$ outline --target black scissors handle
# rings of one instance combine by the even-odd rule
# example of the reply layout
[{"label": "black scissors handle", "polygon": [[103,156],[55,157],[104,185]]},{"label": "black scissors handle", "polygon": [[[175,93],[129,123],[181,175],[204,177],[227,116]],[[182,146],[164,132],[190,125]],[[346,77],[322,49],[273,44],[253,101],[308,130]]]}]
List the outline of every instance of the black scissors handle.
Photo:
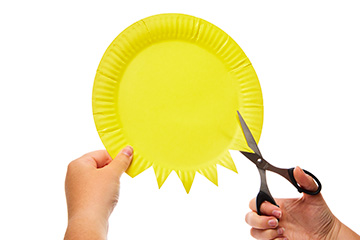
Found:
[{"label": "black scissors handle", "polygon": [[272,196],[265,192],[261,190],[260,190],[256,198],[256,207],[258,215],[262,215],[260,211],[260,207],[263,202],[267,201],[276,206],[279,207],[275,201]]},{"label": "black scissors handle", "polygon": [[305,173],[313,178],[318,186],[318,187],[315,191],[311,191],[303,188],[299,186],[299,185],[296,181],[294,177],[294,173],[293,173],[295,168],[292,168],[288,169],[288,171],[290,180],[288,179],[297,189],[300,193],[303,192],[310,195],[316,195],[321,192],[322,187],[321,183],[316,176],[312,174],[312,173],[308,171],[303,169],[303,170]]},{"label": "black scissors handle", "polygon": [[266,179],[266,172],[264,169],[258,168],[261,180],[260,190],[256,198],[256,206],[257,212],[260,216],[261,214],[260,207],[263,202],[267,201],[274,205],[278,206],[279,207],[272,196],[271,195],[270,191],[269,191]]},{"label": "black scissors handle", "polygon": [[[282,176],[286,179],[294,186],[295,186],[300,193],[302,192],[306,194],[312,195],[316,195],[320,192],[322,187],[321,183],[312,173],[308,171],[303,169],[303,171],[314,179],[318,187],[315,191],[311,191],[303,188],[299,185],[295,179],[294,174],[294,168],[287,169],[283,169],[275,167],[268,163],[267,171],[268,170],[274,172]],[[269,190],[268,189],[266,181],[265,170],[259,169],[260,174],[261,178],[261,185],[260,190],[257,196],[256,201],[257,212],[260,216],[261,215],[260,208],[261,204],[266,201],[270,202],[270,203],[279,207],[272,196],[271,195]],[[265,173],[260,173],[263,171]]]}]

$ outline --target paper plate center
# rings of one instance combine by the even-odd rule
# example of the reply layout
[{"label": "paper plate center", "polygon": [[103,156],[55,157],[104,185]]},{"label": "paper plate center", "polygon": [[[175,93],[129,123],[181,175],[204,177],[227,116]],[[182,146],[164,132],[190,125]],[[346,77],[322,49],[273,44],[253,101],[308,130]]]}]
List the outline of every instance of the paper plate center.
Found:
[{"label": "paper plate center", "polygon": [[200,46],[189,42],[181,41],[167,41],[151,45],[139,53],[128,65],[121,80],[117,107],[120,121],[127,139],[139,154],[146,153],[146,158],[173,168],[191,168],[214,161],[228,148],[237,126],[235,121],[238,99],[235,80],[221,60],[213,54]]}]

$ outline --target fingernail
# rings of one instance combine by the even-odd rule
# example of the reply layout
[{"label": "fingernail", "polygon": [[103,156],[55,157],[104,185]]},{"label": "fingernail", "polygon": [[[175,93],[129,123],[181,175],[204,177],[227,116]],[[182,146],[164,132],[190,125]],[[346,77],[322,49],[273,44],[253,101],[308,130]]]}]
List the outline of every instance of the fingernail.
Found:
[{"label": "fingernail", "polygon": [[280,235],[284,234],[285,229],[282,227],[280,228],[278,228],[277,231],[278,235]]},{"label": "fingernail", "polygon": [[279,219],[280,219],[282,215],[281,211],[277,210],[273,210],[272,215]]},{"label": "fingernail", "polygon": [[121,150],[121,153],[127,155],[129,157],[131,157],[133,153],[133,148],[131,146],[127,146]]},{"label": "fingernail", "polygon": [[278,221],[274,219],[272,219],[268,221],[268,225],[271,227],[276,227],[278,225]]}]

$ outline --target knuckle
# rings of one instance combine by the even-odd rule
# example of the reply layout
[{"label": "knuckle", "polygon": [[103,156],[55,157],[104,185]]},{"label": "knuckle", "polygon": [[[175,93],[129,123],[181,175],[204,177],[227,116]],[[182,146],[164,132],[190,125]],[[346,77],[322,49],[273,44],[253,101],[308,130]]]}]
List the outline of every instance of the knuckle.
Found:
[{"label": "knuckle", "polygon": [[272,229],[271,230],[269,229],[270,230],[265,230],[264,233],[264,237],[267,239],[273,239],[277,237],[278,235],[276,230]]},{"label": "knuckle", "polygon": [[259,227],[257,214],[254,212],[248,212],[245,217],[245,219],[246,223],[252,227],[258,228]]},{"label": "knuckle", "polygon": [[270,229],[261,230],[261,229],[252,228],[250,231],[250,235],[255,238],[258,239],[273,239],[277,237],[278,235],[276,230]]},{"label": "knuckle", "polygon": [[68,165],[68,168],[67,166],[68,172],[70,169],[70,171],[75,168],[76,168],[76,167],[78,163],[78,161],[76,160],[71,161]]},{"label": "knuckle", "polygon": [[245,222],[250,225],[250,221],[249,220],[251,212],[248,212],[245,216]]},{"label": "knuckle", "polygon": [[254,206],[256,205],[255,202],[256,201],[254,197],[253,199],[250,200],[249,204],[249,208],[253,210]]},{"label": "knuckle", "polygon": [[254,238],[258,237],[257,236],[257,229],[253,228],[251,228],[250,231],[250,235]]}]

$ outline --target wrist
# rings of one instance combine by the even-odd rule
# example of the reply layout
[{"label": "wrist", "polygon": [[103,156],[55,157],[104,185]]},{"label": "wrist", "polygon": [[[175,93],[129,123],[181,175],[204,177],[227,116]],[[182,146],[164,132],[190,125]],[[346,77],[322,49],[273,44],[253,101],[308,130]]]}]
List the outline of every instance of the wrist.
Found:
[{"label": "wrist", "polygon": [[107,234],[108,230],[108,221],[95,215],[89,214],[78,214],[73,216],[69,216],[67,229],[65,235],[64,240],[80,240],[84,239],[89,240],[94,239],[99,240],[106,239]]},{"label": "wrist", "polygon": [[358,235],[344,224],[341,222],[336,218],[335,217],[335,222],[333,227],[329,233],[326,239],[333,240],[343,239],[350,240],[359,240],[360,238],[360,236]]},{"label": "wrist", "polygon": [[354,240],[359,240],[360,238],[360,236],[344,224],[339,221],[339,225],[340,225],[338,233],[335,239],[339,239]]},{"label": "wrist", "polygon": [[342,223],[334,216],[332,217],[334,218],[332,226],[325,239],[326,240],[334,240],[338,239],[340,231],[342,227]]}]

